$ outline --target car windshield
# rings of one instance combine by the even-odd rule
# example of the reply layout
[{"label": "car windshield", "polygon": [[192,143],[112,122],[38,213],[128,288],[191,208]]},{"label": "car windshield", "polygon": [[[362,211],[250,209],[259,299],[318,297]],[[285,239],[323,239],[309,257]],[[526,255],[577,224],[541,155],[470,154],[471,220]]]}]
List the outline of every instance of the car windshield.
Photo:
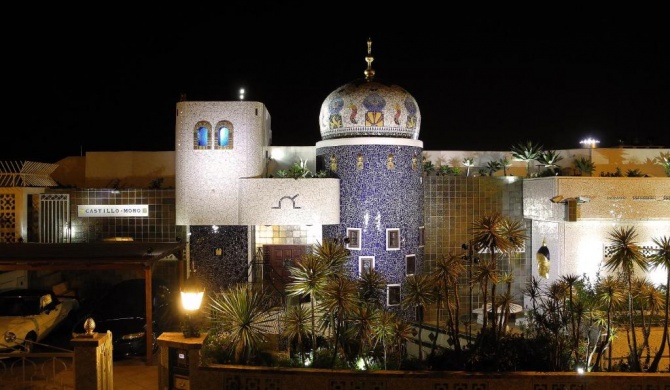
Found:
[{"label": "car windshield", "polygon": [[21,316],[36,315],[40,313],[40,296],[4,296],[0,298],[0,315],[5,316]]}]

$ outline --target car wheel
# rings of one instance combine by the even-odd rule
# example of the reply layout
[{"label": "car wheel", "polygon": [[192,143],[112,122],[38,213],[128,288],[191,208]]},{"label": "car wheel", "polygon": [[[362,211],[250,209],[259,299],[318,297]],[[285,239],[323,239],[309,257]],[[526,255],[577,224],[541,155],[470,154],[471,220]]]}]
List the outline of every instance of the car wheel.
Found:
[{"label": "car wheel", "polygon": [[25,338],[22,347],[24,352],[29,353],[33,352],[35,346],[34,343],[35,343],[37,339],[37,335],[33,332],[32,332],[25,336]]}]

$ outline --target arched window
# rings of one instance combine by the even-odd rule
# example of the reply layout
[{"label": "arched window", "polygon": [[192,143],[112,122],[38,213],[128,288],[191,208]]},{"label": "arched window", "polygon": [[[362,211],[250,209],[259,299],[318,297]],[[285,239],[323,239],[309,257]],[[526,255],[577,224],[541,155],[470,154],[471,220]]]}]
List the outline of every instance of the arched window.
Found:
[{"label": "arched window", "polygon": [[216,126],[216,130],[214,135],[215,139],[215,149],[233,149],[233,126],[231,122],[227,121],[220,121]]},{"label": "arched window", "polygon": [[200,121],[195,125],[194,130],[193,137],[194,145],[194,149],[199,150],[211,149],[211,139],[210,135],[211,131],[211,125],[206,121]]}]

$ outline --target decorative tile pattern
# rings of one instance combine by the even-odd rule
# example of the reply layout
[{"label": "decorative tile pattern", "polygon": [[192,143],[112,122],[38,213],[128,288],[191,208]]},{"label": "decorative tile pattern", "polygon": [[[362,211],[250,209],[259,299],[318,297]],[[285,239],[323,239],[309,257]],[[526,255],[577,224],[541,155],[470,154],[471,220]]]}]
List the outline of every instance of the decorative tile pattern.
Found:
[{"label": "decorative tile pattern", "polygon": [[[248,226],[218,226],[217,230],[211,226],[190,226],[190,255],[199,276],[205,285],[206,291],[217,292],[236,283],[247,281],[248,260]],[[221,257],[216,255],[215,248],[223,248]]]},{"label": "decorative tile pattern", "polygon": [[370,81],[361,79],[346,84],[338,88],[329,95],[322,104],[319,120],[323,140],[361,136],[418,139],[421,120],[420,112],[416,101],[406,90],[399,86],[378,80]]},{"label": "decorative tile pattern", "polygon": [[[361,228],[361,248],[351,254],[347,269],[352,276],[358,275],[359,256],[375,256],[375,269],[381,273],[389,284],[402,284],[405,279],[405,254],[416,254],[416,272],[422,272],[423,247],[419,246],[419,227],[423,225],[423,192],[421,171],[412,170],[412,159],[421,154],[421,147],[403,144],[397,145],[387,140],[381,144],[352,145],[352,144],[335,145],[317,148],[317,161],[326,162],[335,157],[338,163],[336,175],[340,178],[340,224],[335,228],[324,227],[324,238],[340,239],[346,236],[346,228]],[[387,229],[400,229],[400,250],[387,250]],[[359,169],[359,155],[365,156],[365,163],[363,169]],[[389,169],[389,155],[393,156],[393,169]]]}]

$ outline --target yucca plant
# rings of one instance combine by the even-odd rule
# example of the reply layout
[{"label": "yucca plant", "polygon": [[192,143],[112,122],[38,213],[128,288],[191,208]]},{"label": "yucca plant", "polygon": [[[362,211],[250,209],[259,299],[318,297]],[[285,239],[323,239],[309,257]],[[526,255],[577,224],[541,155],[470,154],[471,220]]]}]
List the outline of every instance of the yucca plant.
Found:
[{"label": "yucca plant", "polygon": [[273,332],[272,325],[276,319],[270,314],[267,305],[268,300],[264,292],[246,283],[240,283],[211,296],[209,306],[211,310],[210,319],[215,331],[212,333],[219,333],[227,335],[232,355],[236,364],[249,364],[252,356],[266,340],[266,335]]}]

